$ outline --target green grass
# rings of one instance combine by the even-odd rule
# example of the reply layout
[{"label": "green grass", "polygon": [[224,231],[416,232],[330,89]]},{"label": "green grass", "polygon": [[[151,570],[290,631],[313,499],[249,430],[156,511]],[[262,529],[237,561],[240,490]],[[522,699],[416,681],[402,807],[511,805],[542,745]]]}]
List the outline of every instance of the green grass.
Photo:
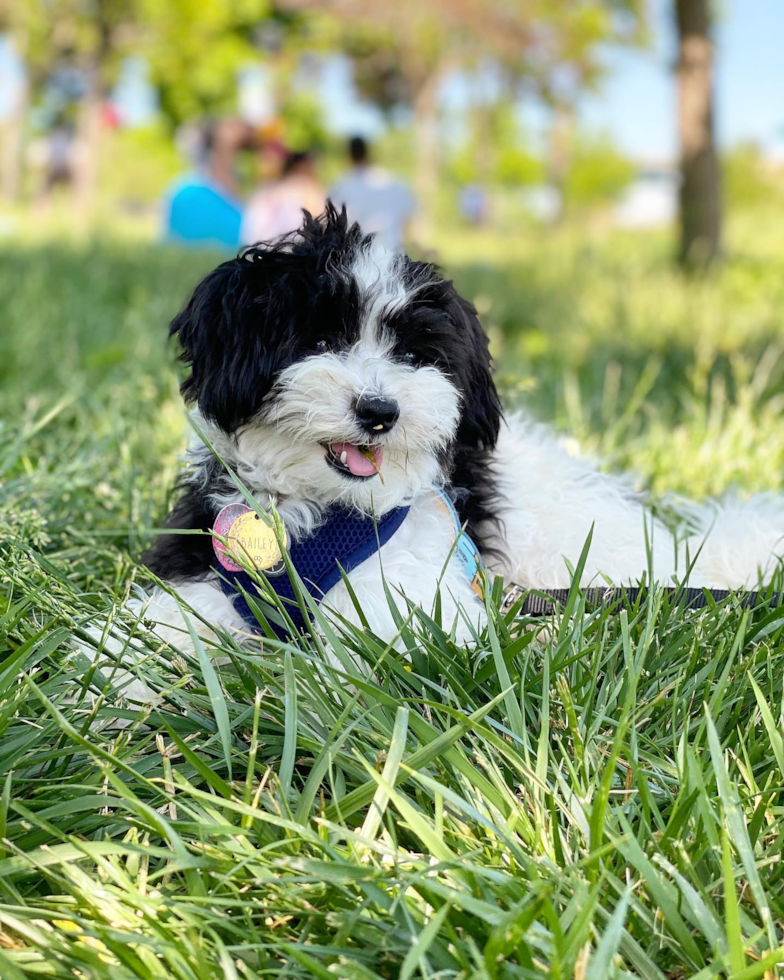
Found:
[{"label": "green grass", "polygon": [[[621,616],[583,609],[581,600],[542,637],[504,619],[490,600],[491,628],[475,651],[457,648],[438,623],[412,616],[409,660],[356,630],[291,647],[273,642],[241,648],[229,637],[190,660],[137,634],[128,653],[162,700],[151,713],[124,703],[111,662],[97,670],[74,651],[90,625],[128,620],[121,603],[144,574],[134,562],[166,508],[186,433],[171,355],[165,353],[166,322],[212,258],[110,240],[98,243],[5,243],[0,254],[0,875],[0,978],[195,979],[216,978],[575,978],[769,978],[784,964],[784,719],[784,614],[764,608],[746,613],[733,601],[695,615],[655,596]],[[508,401],[521,400],[618,465],[634,467],[657,493],[779,488],[784,460],[784,424],[781,420],[784,233],[749,221],[733,229],[734,258],[712,281],[684,283],[670,270],[664,239],[536,237],[512,245],[473,237],[443,247],[445,264],[486,313]]]}]

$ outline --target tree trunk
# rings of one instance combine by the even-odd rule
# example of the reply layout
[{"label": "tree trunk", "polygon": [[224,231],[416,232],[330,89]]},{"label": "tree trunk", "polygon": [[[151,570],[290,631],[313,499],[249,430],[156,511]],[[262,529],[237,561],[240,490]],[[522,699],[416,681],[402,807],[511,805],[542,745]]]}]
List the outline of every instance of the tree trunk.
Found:
[{"label": "tree trunk", "polygon": [[24,120],[23,102],[12,112],[0,129],[0,144],[2,148],[0,152],[0,195],[7,202],[12,204],[17,202],[21,193]]},{"label": "tree trunk", "polygon": [[448,69],[445,64],[434,67],[417,87],[413,101],[414,125],[414,149],[416,170],[414,182],[418,205],[415,223],[415,233],[417,237],[426,236],[429,228],[433,205],[437,196],[440,158],[439,117],[439,96],[441,83]]},{"label": "tree trunk", "polygon": [[[0,195],[7,203],[14,204],[19,200],[22,191],[24,139],[25,135],[25,125],[29,94],[29,84],[26,77],[14,94],[14,102],[5,123],[0,126]],[[21,47],[12,36],[12,51],[22,51]]]},{"label": "tree trunk", "polygon": [[570,167],[575,125],[575,110],[573,105],[558,100],[551,105],[551,119],[548,137],[547,182],[557,195],[558,200],[552,216],[553,225],[562,222],[566,212],[566,182]]},{"label": "tree trunk", "polygon": [[473,139],[475,146],[475,156],[476,174],[478,183],[487,189],[493,184],[494,165],[497,153],[492,114],[495,110],[495,106],[489,104],[484,100],[473,107]]},{"label": "tree trunk", "polygon": [[107,65],[114,48],[114,37],[116,26],[112,17],[112,4],[107,0],[96,0],[94,20],[98,35],[96,48],[86,65],[87,81],[87,90],[81,104],[77,128],[78,146],[74,187],[76,204],[83,215],[89,215],[95,205],[101,166],[103,135],[103,111],[108,88],[106,75]]},{"label": "tree trunk", "polygon": [[676,0],[675,6],[679,43],[679,55],[677,69],[679,115],[681,184],[680,189],[680,235],[679,260],[683,265],[706,267],[720,255],[721,237],[720,176],[715,143],[713,101],[713,48],[710,32],[711,25],[710,0]]},{"label": "tree trunk", "polygon": [[84,98],[80,107],[77,129],[77,142],[74,165],[73,188],[76,207],[82,217],[90,216],[95,202],[100,150],[100,124],[101,102],[95,94],[91,92]]}]

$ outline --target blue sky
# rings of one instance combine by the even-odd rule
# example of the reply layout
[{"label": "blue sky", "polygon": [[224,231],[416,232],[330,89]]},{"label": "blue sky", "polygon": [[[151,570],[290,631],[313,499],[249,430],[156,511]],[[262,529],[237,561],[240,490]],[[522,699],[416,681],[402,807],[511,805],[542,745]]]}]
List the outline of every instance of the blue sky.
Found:
[{"label": "blue sky", "polygon": [[[724,146],[751,139],[780,158],[784,158],[784,0],[715,0],[719,9],[717,28],[717,122],[719,138]],[[581,110],[581,123],[587,131],[606,132],[623,151],[639,159],[673,158],[676,149],[674,76],[675,38],[672,17],[673,0],[649,0],[653,21],[653,42],[649,50],[615,49],[607,52],[608,75],[597,94],[586,99]],[[363,131],[372,136],[377,133],[380,117],[376,110],[357,101],[346,61],[334,60],[322,80],[322,96],[336,131]],[[0,118],[10,109],[9,98],[18,64],[0,34]],[[540,128],[543,116],[530,106],[522,106],[522,113],[534,132]],[[460,84],[454,84],[450,96],[459,97]]]},{"label": "blue sky", "polygon": [[[784,0],[717,0],[718,13],[716,35],[716,111],[718,137],[725,147],[750,139],[768,152],[784,158]],[[634,158],[653,160],[672,159],[676,154],[676,99],[673,68],[676,56],[676,42],[673,18],[674,0],[649,0],[654,34],[648,49],[609,49],[606,58],[608,73],[597,94],[586,98],[580,109],[581,124],[588,132],[607,133],[619,147]],[[351,85],[350,68],[346,61],[334,60],[322,79],[322,93],[333,128],[341,132],[360,131],[372,136],[377,133],[381,119],[373,107],[359,103]],[[522,103],[521,116],[532,135],[539,135],[546,120],[541,110],[530,103]],[[445,102],[453,107],[465,97],[464,87],[458,78],[446,87]]]},{"label": "blue sky", "polygon": [[[784,0],[720,0],[717,30],[717,128],[721,142],[728,146],[743,140],[753,140],[778,155],[784,155]],[[654,43],[649,51],[614,51],[606,59],[611,71],[598,96],[588,99],[581,114],[585,127],[607,131],[626,152],[639,157],[665,157],[674,155],[676,143],[675,124],[675,93],[672,69],[675,56],[675,38],[672,20],[672,0],[650,0],[654,23]]]}]

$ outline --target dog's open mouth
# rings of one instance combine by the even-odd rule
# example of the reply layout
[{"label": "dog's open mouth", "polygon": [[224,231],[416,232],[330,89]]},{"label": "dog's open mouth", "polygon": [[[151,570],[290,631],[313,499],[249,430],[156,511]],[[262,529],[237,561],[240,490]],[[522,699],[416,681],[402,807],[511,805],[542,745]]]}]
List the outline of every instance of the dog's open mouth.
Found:
[{"label": "dog's open mouth", "polygon": [[325,445],[327,463],[343,475],[359,479],[368,479],[378,474],[381,478],[381,468],[383,460],[383,449],[377,445],[358,445],[345,442],[338,442]]}]

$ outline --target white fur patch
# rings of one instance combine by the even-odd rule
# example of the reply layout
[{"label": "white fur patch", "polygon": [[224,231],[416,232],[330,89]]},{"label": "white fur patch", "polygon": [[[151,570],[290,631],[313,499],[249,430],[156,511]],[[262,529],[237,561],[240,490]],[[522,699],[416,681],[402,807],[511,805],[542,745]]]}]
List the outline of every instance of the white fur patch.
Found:
[{"label": "white fur patch", "polygon": [[387,249],[374,239],[358,249],[354,259],[348,270],[348,276],[354,280],[359,291],[362,310],[361,343],[367,347],[371,347],[379,343],[381,320],[405,307],[413,295],[407,290],[403,279],[404,257]]},{"label": "white fur patch", "polygon": [[784,551],[784,498],[759,495],[743,502],[733,498],[682,507],[690,532],[678,538],[648,511],[643,497],[633,491],[630,477],[600,473],[592,459],[569,454],[546,426],[536,424],[517,414],[502,429],[494,464],[505,503],[500,510],[506,534],[496,544],[506,557],[491,562],[493,570],[522,585],[539,588],[565,588],[572,582],[567,563],[576,564],[593,525],[592,543],[581,584],[635,584],[649,574],[645,529],[652,549],[652,579],[665,585],[685,579],[690,564],[689,585],[716,589],[752,586],[775,570]]},{"label": "white fur patch", "polygon": [[[409,515],[395,534],[378,552],[352,571],[349,580],[373,632],[388,641],[398,632],[383,585],[385,580],[394,600],[404,619],[409,615],[406,598],[432,616],[436,597],[440,590],[443,627],[449,631],[454,625],[457,642],[470,642],[473,630],[481,629],[485,616],[483,604],[473,591],[463,567],[455,556],[449,557],[455,537],[452,521],[445,513],[443,506],[432,492],[423,492],[412,501]],[[341,581],[324,598],[322,609],[336,613],[358,626],[361,622],[345,585]]]},{"label": "white fur patch", "polygon": [[[250,637],[247,625],[241,615],[235,611],[232,600],[226,596],[216,577],[212,575],[209,580],[177,584],[175,596],[157,587],[148,595],[141,594],[128,603],[127,610],[137,621],[136,634],[153,634],[175,649],[191,654],[195,653],[188,622],[202,639],[208,653],[217,639],[215,631],[201,620]],[[157,694],[142,678],[136,665],[150,658],[151,652],[130,635],[125,625],[114,624],[103,637],[103,630],[96,627],[87,629],[96,644],[78,643],[79,651],[92,661],[97,660],[99,668],[111,678],[114,687],[131,706],[155,706],[160,699]],[[114,721],[111,728],[125,728],[128,722]],[[101,645],[103,653],[96,652]]]},{"label": "white fur patch", "polygon": [[[382,514],[445,479],[439,456],[453,438],[459,421],[460,396],[450,379],[433,366],[415,367],[393,361],[383,346],[367,346],[361,341],[348,350],[308,357],[282,372],[274,393],[261,417],[230,436],[201,419],[198,423],[222,458],[234,467],[245,484],[265,503],[273,498],[295,538],[311,529],[321,510],[338,502],[367,513]],[[353,406],[359,397],[372,392],[395,400],[401,408],[398,424],[375,440],[383,448],[382,483],[378,476],[363,481],[346,478],[327,464],[324,445],[339,442],[365,443],[369,439],[354,417]],[[226,482],[226,492],[215,501],[222,505],[238,498],[230,482]],[[193,453],[198,465],[199,449]]]}]

